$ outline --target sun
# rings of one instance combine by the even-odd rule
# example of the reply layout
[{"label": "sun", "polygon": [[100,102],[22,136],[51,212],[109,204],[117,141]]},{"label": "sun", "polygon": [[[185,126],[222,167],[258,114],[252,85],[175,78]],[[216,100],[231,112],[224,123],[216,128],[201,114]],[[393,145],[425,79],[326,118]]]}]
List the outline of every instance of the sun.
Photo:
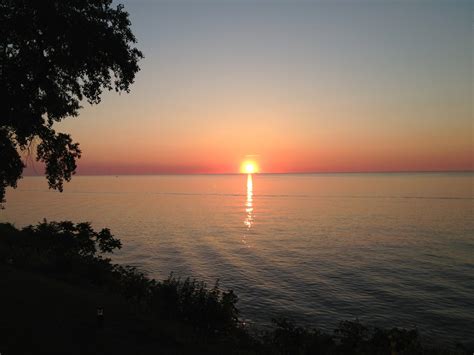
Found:
[{"label": "sun", "polygon": [[258,173],[258,166],[256,162],[254,161],[244,161],[241,166],[241,173],[249,174]]}]

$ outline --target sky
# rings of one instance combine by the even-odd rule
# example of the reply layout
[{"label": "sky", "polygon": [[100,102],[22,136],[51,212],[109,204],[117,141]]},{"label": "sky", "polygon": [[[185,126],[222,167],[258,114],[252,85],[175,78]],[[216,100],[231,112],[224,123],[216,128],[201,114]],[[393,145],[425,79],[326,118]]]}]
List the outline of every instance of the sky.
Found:
[{"label": "sky", "polygon": [[145,55],[130,94],[106,93],[98,106],[89,106],[86,102],[78,118],[68,119],[58,125],[56,130],[70,133],[80,143],[83,153],[77,171],[82,174],[237,173],[243,160],[250,159],[257,161],[262,173],[309,172],[414,171],[473,170],[473,1],[272,1],[268,0],[174,1],[131,0],[123,3],[129,12],[138,47]]}]

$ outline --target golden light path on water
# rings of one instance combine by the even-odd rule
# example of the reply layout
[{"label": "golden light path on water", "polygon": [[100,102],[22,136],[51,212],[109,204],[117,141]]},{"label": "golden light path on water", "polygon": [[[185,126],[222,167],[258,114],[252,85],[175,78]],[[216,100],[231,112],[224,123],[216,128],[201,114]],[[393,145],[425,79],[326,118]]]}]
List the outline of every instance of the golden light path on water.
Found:
[{"label": "golden light path on water", "polygon": [[253,181],[252,174],[248,174],[247,177],[247,192],[245,204],[246,218],[245,216],[244,223],[247,228],[246,232],[244,234],[242,241],[245,245],[249,246],[246,239],[248,233],[252,227],[253,223],[254,223],[253,208]]}]

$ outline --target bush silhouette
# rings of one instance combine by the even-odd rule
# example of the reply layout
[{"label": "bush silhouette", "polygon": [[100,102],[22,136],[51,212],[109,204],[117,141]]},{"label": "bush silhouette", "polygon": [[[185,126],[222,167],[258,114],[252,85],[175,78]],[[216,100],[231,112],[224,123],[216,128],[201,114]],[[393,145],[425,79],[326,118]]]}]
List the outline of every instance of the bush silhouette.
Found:
[{"label": "bush silhouette", "polygon": [[219,344],[217,353],[232,352],[258,354],[443,354],[470,354],[462,345],[453,351],[422,344],[418,331],[395,328],[389,330],[364,325],[357,321],[341,321],[332,334],[318,329],[300,327],[286,319],[275,319],[273,328],[260,334],[251,333],[239,319],[238,298],[232,290],[222,291],[217,281],[211,289],[204,283],[188,278],[182,279],[173,275],[162,281],[151,279],[135,267],[113,264],[107,255],[120,248],[122,244],[106,228],[96,232],[89,223],[49,222],[44,221],[34,226],[29,226],[19,230],[10,224],[0,224],[0,263],[37,272],[86,287],[94,285],[123,296],[150,326],[158,321],[170,324],[185,324],[196,336],[189,341],[204,346],[213,342]]}]

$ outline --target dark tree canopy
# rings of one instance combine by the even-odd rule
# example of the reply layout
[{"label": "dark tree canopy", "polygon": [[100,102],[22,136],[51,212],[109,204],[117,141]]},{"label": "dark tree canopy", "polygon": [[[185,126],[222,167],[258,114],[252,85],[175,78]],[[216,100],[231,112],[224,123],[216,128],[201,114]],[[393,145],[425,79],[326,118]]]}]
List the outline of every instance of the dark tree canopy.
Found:
[{"label": "dark tree canopy", "polygon": [[69,181],[75,172],[77,159],[82,155],[78,144],[74,142],[69,134],[59,133],[53,129],[53,124],[69,117],[77,116],[83,99],[92,104],[98,104],[103,90],[128,91],[139,68],[137,62],[143,57],[141,52],[133,46],[136,40],[130,28],[130,20],[122,5],[112,7],[112,0],[0,0],[0,204],[4,202],[6,187],[15,187],[22,174],[24,166],[20,153],[28,151],[35,142],[36,160],[44,163],[46,175],[50,187],[62,191],[64,181]]}]

